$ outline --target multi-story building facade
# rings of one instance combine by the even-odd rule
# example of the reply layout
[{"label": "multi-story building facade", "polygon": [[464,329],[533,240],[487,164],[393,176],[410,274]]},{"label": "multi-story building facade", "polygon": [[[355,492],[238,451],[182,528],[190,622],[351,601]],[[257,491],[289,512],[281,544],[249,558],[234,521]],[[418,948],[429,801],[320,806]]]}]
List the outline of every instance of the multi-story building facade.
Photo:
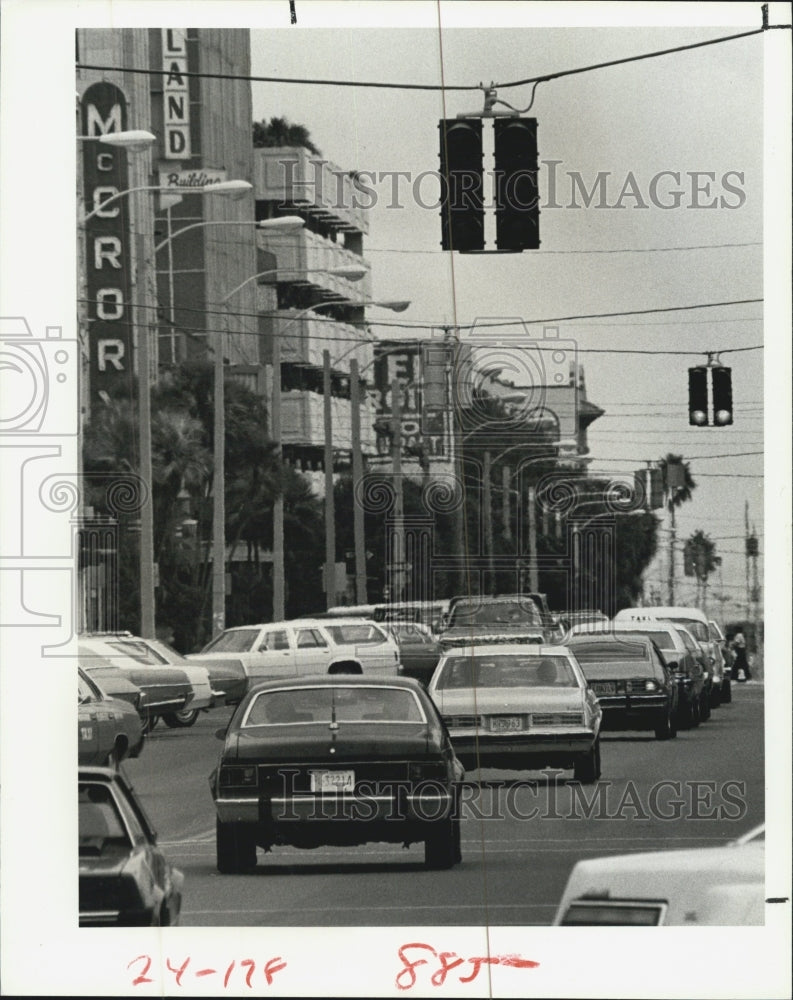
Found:
[{"label": "multi-story building facade", "polygon": [[368,231],[367,212],[356,205],[354,176],[300,147],[268,147],[254,150],[254,194],[257,221],[295,214],[304,220],[304,228],[292,233],[257,232],[258,268],[262,275],[257,306],[262,349],[261,362],[271,366],[274,342],[280,352],[282,424],[281,439],[285,458],[312,480],[318,492],[324,492],[324,450],[327,433],[324,401],[325,355],[327,351],[331,390],[330,436],[336,470],[350,464],[352,444],[350,361],[356,358],[362,387],[360,407],[361,451],[366,458],[374,453],[374,407],[366,387],[373,363],[372,338],[365,325],[365,308],[371,301],[371,280],[362,242]]}]

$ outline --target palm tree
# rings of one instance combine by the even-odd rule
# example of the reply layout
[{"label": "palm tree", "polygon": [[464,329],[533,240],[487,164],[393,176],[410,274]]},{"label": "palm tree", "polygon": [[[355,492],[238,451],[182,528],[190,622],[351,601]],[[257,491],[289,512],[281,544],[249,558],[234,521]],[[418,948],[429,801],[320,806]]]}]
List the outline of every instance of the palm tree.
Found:
[{"label": "palm tree", "polygon": [[686,543],[692,560],[694,572],[697,580],[697,603],[705,610],[707,603],[707,594],[708,578],[718,567],[721,563],[721,557],[716,555],[716,546],[713,540],[704,532],[700,529],[693,533]]},{"label": "palm tree", "polygon": [[670,536],[668,588],[669,592],[669,605],[675,605],[675,562],[674,558],[676,535],[675,510],[684,503],[691,500],[693,492],[697,485],[691,474],[690,463],[684,461],[682,456],[668,452],[658,463],[661,470],[665,501],[670,515]]},{"label": "palm tree", "polygon": [[272,147],[303,147],[316,156],[322,156],[321,152],[312,141],[308,130],[304,125],[291,123],[284,117],[272,117],[269,122],[264,119],[260,122],[253,122],[253,148]]}]

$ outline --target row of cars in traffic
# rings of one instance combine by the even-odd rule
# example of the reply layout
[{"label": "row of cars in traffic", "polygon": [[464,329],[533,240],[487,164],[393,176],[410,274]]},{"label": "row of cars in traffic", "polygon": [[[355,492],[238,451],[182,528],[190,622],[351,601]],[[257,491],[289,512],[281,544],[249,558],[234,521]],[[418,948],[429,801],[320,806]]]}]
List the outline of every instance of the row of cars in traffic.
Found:
[{"label": "row of cars in traffic", "polygon": [[[323,845],[351,846],[371,842],[422,843],[427,868],[450,868],[461,860],[459,788],[467,770],[488,767],[515,769],[568,768],[582,784],[597,781],[601,774],[600,735],[606,729],[650,729],[658,740],[673,739],[679,726],[696,727],[729,695],[728,667],[717,655],[705,618],[695,609],[628,609],[609,620],[596,613],[562,623],[552,617],[541,595],[502,595],[451,600],[431,627],[418,608],[394,609],[391,618],[330,613],[313,618],[231,628],[214,638],[204,650],[185,659],[185,668],[221,671],[210,676],[210,691],[236,707],[227,725],[215,733],[224,745],[209,781],[216,813],[216,864],[221,874],[243,873],[255,868],[258,850],[284,845],[307,848]],[[114,771],[82,769],[80,786],[89,801],[115,787]],[[135,647],[140,663],[147,641],[118,636],[101,639],[117,651],[120,644]],[[162,900],[145,911],[162,923],[174,919]],[[104,914],[94,907],[89,923],[118,922],[118,913]],[[422,648],[423,661],[405,654],[412,645]],[[174,711],[200,710],[190,699]],[[159,710],[169,725],[172,705]],[[99,659],[108,651],[93,644],[92,651]]]}]

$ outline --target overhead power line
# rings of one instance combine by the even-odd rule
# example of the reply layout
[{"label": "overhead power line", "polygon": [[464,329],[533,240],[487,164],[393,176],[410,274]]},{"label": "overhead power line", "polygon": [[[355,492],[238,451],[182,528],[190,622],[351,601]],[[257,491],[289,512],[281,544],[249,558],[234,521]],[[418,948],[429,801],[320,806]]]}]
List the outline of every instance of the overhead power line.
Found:
[{"label": "overhead power line", "polygon": [[[432,84],[374,81],[305,78],[185,71],[179,71],[180,77],[244,81],[254,83],[275,83],[279,84],[370,88],[433,92],[482,90],[482,84],[472,85]],[[496,89],[509,89],[548,82],[566,77],[710,46],[737,40],[763,33],[768,28],[763,27],[744,32],[634,55],[518,80],[495,84]],[[158,69],[147,69],[77,62],[76,68],[82,70],[126,72],[150,76],[165,76],[170,72],[168,68]]]}]

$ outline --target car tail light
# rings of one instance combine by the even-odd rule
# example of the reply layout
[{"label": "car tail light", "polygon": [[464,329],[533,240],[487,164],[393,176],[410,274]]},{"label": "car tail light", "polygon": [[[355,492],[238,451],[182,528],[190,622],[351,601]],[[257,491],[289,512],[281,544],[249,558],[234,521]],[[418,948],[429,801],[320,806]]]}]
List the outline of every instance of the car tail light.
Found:
[{"label": "car tail light", "polygon": [[533,713],[531,717],[532,724],[535,726],[557,726],[580,725],[584,725],[584,716],[580,713]]},{"label": "car tail light", "polygon": [[649,679],[639,679],[628,682],[630,692],[636,693],[640,693],[643,691],[649,691],[651,692],[660,690],[660,685],[655,680]]},{"label": "car tail light", "polygon": [[257,784],[257,768],[254,766],[225,766],[220,768],[219,783],[220,787],[255,787]]},{"label": "car tail light", "polygon": [[481,720],[479,716],[473,715],[459,715],[457,716],[444,716],[444,722],[448,728],[475,728],[481,725]]}]

